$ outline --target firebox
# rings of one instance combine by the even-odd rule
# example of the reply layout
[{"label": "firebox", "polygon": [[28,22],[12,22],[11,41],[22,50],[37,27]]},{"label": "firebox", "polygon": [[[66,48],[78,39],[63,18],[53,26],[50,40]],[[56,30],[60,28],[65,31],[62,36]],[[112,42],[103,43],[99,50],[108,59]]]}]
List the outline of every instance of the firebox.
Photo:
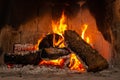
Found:
[{"label": "firebox", "polygon": [[[51,66],[59,68],[69,68],[70,70],[74,70],[80,72],[85,72],[90,71],[95,72],[106,69],[110,66],[110,67],[114,65],[119,63],[118,60],[119,55],[117,52],[118,47],[117,46],[117,42],[115,41],[117,33],[113,27],[113,25],[115,22],[114,15],[115,17],[114,9],[113,9],[115,2],[114,0],[106,1],[108,0],[95,0],[97,1],[91,0],[74,0],[76,1],[68,0],[54,0],[48,1],[50,0],[42,1],[37,0],[35,1],[31,0],[28,2],[23,0],[19,0],[18,2],[14,1],[7,2],[8,6],[4,8],[6,10],[1,13],[4,17],[2,17],[3,20],[1,25],[0,42],[1,42],[0,47],[2,54],[4,58],[3,62],[10,67],[14,66],[15,65],[29,65],[27,64],[42,66],[51,67]],[[34,2],[36,4],[31,4]],[[116,25],[119,26],[119,24]]]}]

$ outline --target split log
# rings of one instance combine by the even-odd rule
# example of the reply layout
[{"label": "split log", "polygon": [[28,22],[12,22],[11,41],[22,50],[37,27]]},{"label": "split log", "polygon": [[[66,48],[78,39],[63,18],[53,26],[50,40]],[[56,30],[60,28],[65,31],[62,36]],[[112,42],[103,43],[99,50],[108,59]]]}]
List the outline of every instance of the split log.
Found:
[{"label": "split log", "polygon": [[18,54],[5,54],[4,57],[4,62],[7,64],[20,64],[24,65],[31,64],[35,65],[39,64],[40,60],[41,60],[40,55],[41,53],[42,52],[38,51],[34,53],[29,53],[24,55]]},{"label": "split log", "polygon": [[53,43],[53,39],[54,37],[56,42],[61,38],[62,38],[60,35],[53,33],[46,35],[42,40],[39,45],[39,49],[47,48],[54,47]]},{"label": "split log", "polygon": [[74,31],[70,30],[66,30],[64,34],[65,40],[65,41],[70,49],[76,53],[83,61],[84,62],[85,62],[88,67],[88,71],[93,71],[94,72],[102,70],[108,68],[108,61],[107,63],[106,59],[105,59],[98,53],[99,52],[94,49],[88,44]]},{"label": "split log", "polygon": [[41,58],[44,59],[57,59],[63,56],[65,56],[69,54],[70,54],[70,50],[69,52],[68,49],[64,48],[54,48],[50,47],[52,48],[46,48],[42,49]]}]

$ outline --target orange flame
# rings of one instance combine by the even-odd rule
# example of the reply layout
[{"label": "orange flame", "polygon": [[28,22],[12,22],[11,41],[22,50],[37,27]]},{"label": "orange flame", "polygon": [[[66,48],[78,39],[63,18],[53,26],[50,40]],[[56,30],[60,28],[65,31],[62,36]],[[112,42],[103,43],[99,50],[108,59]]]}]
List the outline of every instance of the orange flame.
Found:
[{"label": "orange flame", "polygon": [[[63,12],[59,22],[55,23],[55,21],[52,21],[52,27],[53,33],[55,33],[61,36],[63,38],[59,38],[58,42],[57,40],[56,42],[55,37],[57,36],[53,35],[53,47],[57,47],[56,46],[60,48],[63,47],[65,47],[64,43],[64,39],[63,35],[62,35],[67,28],[67,24],[65,24],[65,20],[66,18],[64,14],[64,12]],[[62,66],[64,62],[64,59],[57,59],[55,60],[42,60],[40,63],[40,65],[49,65],[58,66]]]},{"label": "orange flame", "polygon": [[64,13],[63,11],[60,21],[56,23],[53,21],[52,22],[52,26],[53,32],[58,34],[62,36],[62,34],[63,34],[66,29],[67,31],[67,24],[65,24],[66,18],[64,14]]},{"label": "orange flame", "polygon": [[[55,33],[63,37],[58,39],[60,40],[56,41],[55,38],[56,37],[54,34],[53,39],[53,47],[57,47],[56,46],[60,48],[63,47],[65,47],[63,33],[64,35],[64,31],[67,30],[67,24],[65,24],[66,18],[64,14],[64,13],[63,11],[61,18],[59,22],[52,21],[52,27],[53,33]],[[70,56],[70,62],[69,66],[71,70],[76,70],[81,72],[85,71],[85,69],[81,62],[80,61],[75,54],[72,53]],[[62,67],[64,65],[65,59],[58,59],[54,60],[43,60],[38,64],[41,65],[48,65],[49,67],[49,65]],[[84,32],[83,30],[82,36],[84,37],[84,34],[87,28],[87,25],[83,25],[85,26]],[[39,43],[41,40],[38,41],[38,42]]]},{"label": "orange flame", "polygon": [[36,45],[34,46],[35,50],[39,50],[39,43],[42,41],[43,37],[41,37],[38,41]]},{"label": "orange flame", "polygon": [[59,22],[52,21],[52,27],[53,33],[55,33],[61,36],[63,38],[60,38],[56,43],[55,38],[55,34],[53,38],[53,42],[54,48],[56,46],[61,47],[65,47],[64,43],[64,39],[63,35],[65,30],[67,30],[67,24],[65,24],[66,18],[64,14],[64,12],[63,12]]},{"label": "orange flame", "polygon": [[70,62],[69,66],[71,70],[76,70],[82,72],[83,72],[85,71],[85,67],[84,69],[83,65],[74,53],[73,52],[70,56]]},{"label": "orange flame", "polygon": [[84,26],[83,30],[82,31],[81,38],[84,39],[85,37],[84,36],[88,26],[87,24],[82,25]]},{"label": "orange flame", "polygon": [[90,38],[88,37],[89,36],[85,37],[85,33],[88,27],[88,25],[86,24],[83,25],[84,27],[82,31],[81,38],[87,42],[88,44],[92,44],[90,42]]}]

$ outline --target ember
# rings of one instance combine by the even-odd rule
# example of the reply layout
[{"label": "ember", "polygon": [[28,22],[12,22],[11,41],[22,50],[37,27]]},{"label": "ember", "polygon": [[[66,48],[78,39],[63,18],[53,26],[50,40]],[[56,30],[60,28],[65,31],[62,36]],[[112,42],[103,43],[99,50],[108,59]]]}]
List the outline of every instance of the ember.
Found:
[{"label": "ember", "polygon": [[70,62],[69,66],[71,70],[77,70],[81,72],[84,72],[85,71],[85,67],[84,69],[83,65],[74,53],[71,53],[70,58]]},{"label": "ember", "polygon": [[42,60],[39,64],[39,65],[43,65],[52,66],[63,67],[65,60],[63,59],[57,59],[55,60]]}]

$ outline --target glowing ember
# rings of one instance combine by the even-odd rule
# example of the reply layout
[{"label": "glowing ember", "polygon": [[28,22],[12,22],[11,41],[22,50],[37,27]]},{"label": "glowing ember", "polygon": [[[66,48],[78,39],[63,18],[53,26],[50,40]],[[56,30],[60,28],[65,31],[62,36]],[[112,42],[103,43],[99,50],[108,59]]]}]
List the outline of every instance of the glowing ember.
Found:
[{"label": "glowing ember", "polygon": [[69,66],[71,70],[76,70],[82,72],[86,71],[85,70],[85,69],[80,61],[74,53],[73,52],[70,56],[70,62]]},{"label": "glowing ember", "polygon": [[64,59],[58,59],[54,60],[47,60],[49,61],[45,60],[43,60],[38,64],[41,65],[46,65],[50,66],[48,65],[58,66],[62,67],[64,63]]},{"label": "glowing ember", "polygon": [[12,68],[13,64],[7,64],[8,69],[9,68]]}]

